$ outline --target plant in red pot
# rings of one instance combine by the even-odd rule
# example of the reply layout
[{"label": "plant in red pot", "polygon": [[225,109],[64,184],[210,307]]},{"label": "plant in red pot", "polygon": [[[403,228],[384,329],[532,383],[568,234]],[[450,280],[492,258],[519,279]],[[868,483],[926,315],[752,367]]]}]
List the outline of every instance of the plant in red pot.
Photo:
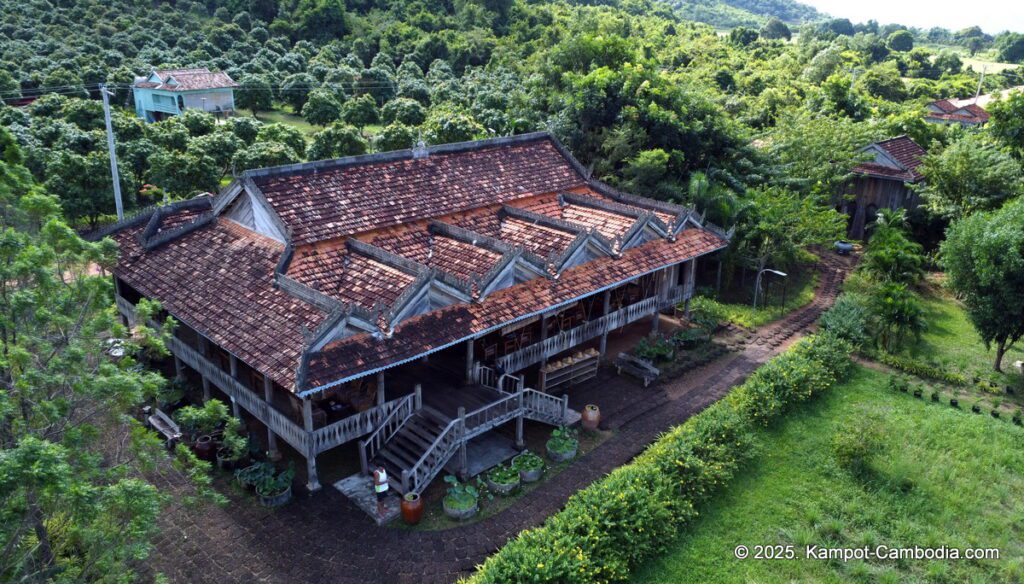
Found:
[{"label": "plant in red pot", "polygon": [[424,510],[423,502],[418,493],[410,492],[403,495],[400,505],[401,511],[404,522],[410,525],[416,525],[421,521]]},{"label": "plant in red pot", "polygon": [[184,406],[174,413],[174,418],[181,428],[196,456],[203,460],[211,461],[215,459],[216,445],[213,438],[214,433],[228,420],[229,414],[227,406],[219,400],[211,399],[202,406]]}]

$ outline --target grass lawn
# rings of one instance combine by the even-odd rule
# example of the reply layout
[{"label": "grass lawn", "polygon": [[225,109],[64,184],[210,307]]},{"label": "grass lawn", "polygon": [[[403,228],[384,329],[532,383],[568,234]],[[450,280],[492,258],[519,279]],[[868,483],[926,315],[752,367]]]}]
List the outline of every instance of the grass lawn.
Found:
[{"label": "grass lawn", "polygon": [[[276,109],[269,111],[262,111],[257,114],[257,119],[265,123],[279,123],[294,127],[300,131],[306,136],[308,141],[313,135],[322,129],[309,123],[301,116],[292,113],[283,109]],[[247,112],[250,116],[252,112]]]},{"label": "grass lawn", "polygon": [[932,361],[961,370],[969,379],[975,376],[996,381],[1001,385],[1020,383],[1020,375],[1014,372],[1012,367],[1013,361],[1024,360],[1024,344],[1018,343],[1005,354],[1003,361],[1004,374],[1000,375],[993,370],[995,347],[987,350],[960,303],[936,287],[930,287],[928,293],[921,295],[926,312],[925,319],[928,326],[920,342],[909,348],[906,353],[919,359]]},{"label": "grass lawn", "polygon": [[773,282],[770,289],[767,308],[763,306],[753,310],[750,297],[753,286],[752,280],[747,282],[749,290],[738,290],[724,291],[720,303],[727,321],[749,328],[761,326],[772,322],[791,312],[812,302],[814,298],[814,292],[818,282],[818,272],[812,269],[802,268],[791,273],[786,284],[785,306],[779,306],[782,299],[782,289],[775,276],[765,276],[765,281],[771,278]]},{"label": "grass lawn", "polygon": [[[1024,575],[1024,448],[1024,428],[886,390],[887,375],[859,367],[850,381],[787,415],[780,424],[760,432],[755,458],[723,492],[711,500],[679,539],[669,543],[669,553],[639,570],[632,580],[639,583],[780,582],[1020,582]],[[980,547],[1000,549],[1000,560],[889,560],[851,561],[802,559],[806,545],[849,547],[886,545],[892,547]],[[882,421],[884,451],[872,460],[873,478],[869,480],[856,478],[835,464],[830,448],[834,432],[845,420],[870,413]],[[794,545],[798,560],[735,560],[733,550],[741,544],[753,549],[755,545]]]}]

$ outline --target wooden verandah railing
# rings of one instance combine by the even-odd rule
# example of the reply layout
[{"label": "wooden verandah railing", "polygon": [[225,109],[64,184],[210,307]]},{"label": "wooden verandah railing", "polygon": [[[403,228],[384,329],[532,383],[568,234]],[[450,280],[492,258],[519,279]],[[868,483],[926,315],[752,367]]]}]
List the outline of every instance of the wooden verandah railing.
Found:
[{"label": "wooden verandah railing", "polygon": [[[394,410],[403,406],[410,396],[392,400],[319,428],[308,429],[277,409],[257,393],[244,385],[198,351],[176,337],[172,337],[166,345],[172,354],[215,385],[243,408],[299,452],[309,456],[315,456],[325,451],[373,432]],[[115,296],[115,302],[119,310],[130,322],[135,323],[135,307],[123,297]]]}]

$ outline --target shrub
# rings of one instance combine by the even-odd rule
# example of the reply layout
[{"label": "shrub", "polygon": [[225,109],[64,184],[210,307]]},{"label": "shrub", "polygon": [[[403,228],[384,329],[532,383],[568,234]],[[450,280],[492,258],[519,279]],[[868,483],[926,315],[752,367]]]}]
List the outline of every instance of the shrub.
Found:
[{"label": "shrub", "polygon": [[863,478],[869,474],[871,458],[881,451],[885,430],[877,416],[867,414],[860,416],[852,416],[833,434],[832,445],[833,454],[838,465],[856,476]]},{"label": "shrub", "polygon": [[827,389],[850,371],[850,344],[836,335],[827,334],[805,339],[788,352],[773,359],[727,397],[663,435],[634,460],[572,496],[562,510],[536,529],[526,530],[485,561],[468,583],[560,582],[565,583],[623,581],[640,562],[664,551],[685,523],[697,515],[696,507],[728,482],[751,454],[752,430],[757,424],[769,422],[789,405]]},{"label": "shrub", "polygon": [[898,369],[915,376],[939,381],[951,385],[963,386],[967,384],[967,380],[962,374],[946,370],[942,368],[919,361],[909,357],[893,355],[882,351],[871,355],[876,360],[890,367]]},{"label": "shrub", "polygon": [[868,314],[860,297],[850,294],[843,294],[832,307],[823,314],[820,320],[821,329],[831,333],[849,342],[855,347],[862,347],[869,338],[866,331]]},{"label": "shrub", "polygon": [[634,347],[633,352],[637,357],[651,361],[658,361],[667,360],[671,358],[674,352],[674,348],[672,343],[660,337],[643,337]]}]

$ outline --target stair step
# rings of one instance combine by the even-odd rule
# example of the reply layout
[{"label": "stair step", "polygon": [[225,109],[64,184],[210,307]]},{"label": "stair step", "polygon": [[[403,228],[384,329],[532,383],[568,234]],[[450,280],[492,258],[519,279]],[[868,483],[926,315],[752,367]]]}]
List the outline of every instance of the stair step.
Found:
[{"label": "stair step", "polygon": [[395,439],[400,438],[411,442],[417,445],[420,449],[425,450],[431,445],[434,439],[426,437],[415,431],[412,424],[406,424],[396,435]]},{"label": "stair step", "polygon": [[417,459],[408,459],[395,449],[387,448],[378,452],[378,457],[393,464],[399,469],[407,469],[413,466]]}]

